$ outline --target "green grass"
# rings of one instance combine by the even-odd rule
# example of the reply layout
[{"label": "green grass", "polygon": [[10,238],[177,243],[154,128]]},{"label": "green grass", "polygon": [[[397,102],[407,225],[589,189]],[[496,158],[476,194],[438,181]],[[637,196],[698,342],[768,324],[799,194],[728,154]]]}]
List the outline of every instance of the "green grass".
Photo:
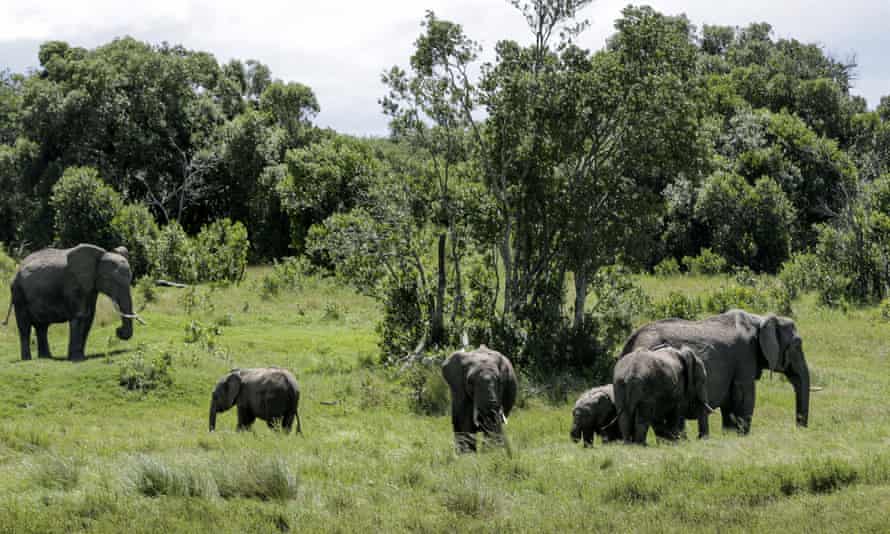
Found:
[{"label": "green grass", "polygon": [[[215,290],[187,315],[182,307],[182,290],[161,288],[141,313],[148,322],[128,343],[113,340],[116,322],[109,302],[103,297],[84,363],[70,364],[62,359],[68,333],[64,324],[49,329],[55,359],[20,362],[15,327],[0,328],[0,532],[348,532],[563,531],[713,532],[792,531],[883,532],[890,519],[890,326],[872,306],[841,311],[820,308],[811,294],[793,303],[815,384],[825,388],[811,395],[810,429],[795,428],[793,390],[780,374],[761,379],[751,436],[713,433],[710,440],[638,447],[614,445],[584,449],[568,440],[572,395],[565,404],[534,396],[509,419],[510,456],[501,450],[461,457],[453,455],[449,416],[418,416],[408,409],[408,393],[380,370],[363,365],[377,352],[374,325],[380,314],[374,302],[326,281],[306,280],[302,289],[265,300],[255,283],[267,269],[252,269],[248,280],[239,287]],[[206,432],[211,387],[230,367],[276,365],[292,369],[301,385],[303,436],[276,434],[260,423],[250,432],[236,434],[234,410],[219,415],[216,434]],[[139,351],[146,360],[165,352],[172,354],[171,386],[129,391],[119,385],[121,366]],[[723,278],[680,276],[664,279],[642,277],[638,280],[654,299],[675,291],[698,295],[717,287]],[[195,341],[193,321],[218,330]],[[6,309],[9,294],[0,290],[0,309]]]}]

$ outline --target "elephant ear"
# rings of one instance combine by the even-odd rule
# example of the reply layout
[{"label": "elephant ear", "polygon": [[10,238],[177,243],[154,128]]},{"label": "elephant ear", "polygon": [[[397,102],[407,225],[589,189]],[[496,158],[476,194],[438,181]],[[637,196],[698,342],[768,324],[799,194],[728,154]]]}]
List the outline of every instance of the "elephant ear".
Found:
[{"label": "elephant ear", "polygon": [[106,252],[104,249],[93,245],[85,244],[81,244],[69,250],[66,256],[67,262],[65,272],[69,281],[82,290],[87,293],[91,292],[95,290],[98,265],[99,261]]},{"label": "elephant ear", "polygon": [[239,395],[242,382],[240,371],[236,370],[231,372],[226,379],[225,398],[225,405],[229,407],[234,405]]},{"label": "elephant ear", "polygon": [[687,392],[691,392],[695,391],[696,382],[695,377],[695,369],[697,357],[692,349],[687,346],[683,346],[677,351],[680,359],[684,366],[685,371],[686,389]]},{"label": "elephant ear", "polygon": [[758,338],[761,351],[768,363],[769,369],[780,371],[784,368],[781,361],[781,355],[778,334],[778,318],[771,314],[764,319],[758,333]]}]

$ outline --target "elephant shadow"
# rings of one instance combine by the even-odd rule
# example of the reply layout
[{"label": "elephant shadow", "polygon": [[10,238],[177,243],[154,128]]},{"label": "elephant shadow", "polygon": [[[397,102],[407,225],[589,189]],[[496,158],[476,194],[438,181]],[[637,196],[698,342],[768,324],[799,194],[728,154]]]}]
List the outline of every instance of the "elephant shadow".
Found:
[{"label": "elephant shadow", "polygon": [[[86,354],[83,361],[102,358],[109,358],[118,356],[132,352],[134,349],[123,348],[100,352],[90,354]],[[50,361],[56,363],[62,363],[70,361],[67,356],[54,356],[50,358],[38,358],[42,361]],[[27,360],[16,359],[10,363],[17,364],[21,363],[26,364],[31,363],[31,361]]]}]

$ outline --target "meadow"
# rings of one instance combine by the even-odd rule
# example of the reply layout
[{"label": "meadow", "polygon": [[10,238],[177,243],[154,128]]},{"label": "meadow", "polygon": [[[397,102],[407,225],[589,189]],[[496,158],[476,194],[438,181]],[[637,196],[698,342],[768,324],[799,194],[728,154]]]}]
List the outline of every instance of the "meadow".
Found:
[{"label": "meadow", "polygon": [[[832,309],[819,306],[814,295],[803,295],[792,304],[815,386],[823,388],[811,396],[809,429],[794,426],[793,391],[782,375],[765,373],[760,383],[751,436],[720,433],[718,415],[711,416],[712,438],[661,445],[650,438],[648,448],[603,444],[587,450],[567,438],[576,391],[559,397],[532,394],[527,386],[507,428],[512,454],[496,449],[459,457],[453,453],[450,417],[415,415],[409,408],[406,387],[377,365],[377,304],[327,279],[307,279],[301,288],[264,298],[259,281],[269,268],[252,268],[240,286],[187,289],[157,288],[152,303],[139,290],[133,293],[148,326],[138,326],[130,342],[113,340],[117,322],[108,299],[103,296],[87,349],[88,361],[74,365],[64,360],[68,327],[58,324],[49,330],[55,358],[20,362],[15,321],[0,330],[0,533],[105,532],[439,532],[584,531],[651,532],[887,532],[890,519],[890,324],[875,307]],[[259,421],[250,432],[235,433],[235,410],[219,415],[216,433],[206,431],[212,385],[230,368],[275,365],[290,368],[300,382],[303,435],[275,433]],[[722,283],[719,277],[678,276],[658,279],[645,276],[637,280],[655,299],[674,291],[697,295]],[[173,382],[153,390],[128,390],[120,385],[121,369],[152,361],[165,365]],[[7,309],[9,293],[1,291],[0,308]]]}]

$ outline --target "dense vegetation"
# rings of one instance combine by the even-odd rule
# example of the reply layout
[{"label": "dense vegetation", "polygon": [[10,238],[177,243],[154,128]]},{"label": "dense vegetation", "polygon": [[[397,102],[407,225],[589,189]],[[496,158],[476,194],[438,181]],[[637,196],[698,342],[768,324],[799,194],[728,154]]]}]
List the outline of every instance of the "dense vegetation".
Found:
[{"label": "dense vegetation", "polygon": [[478,67],[479,46],[457,24],[428,13],[407,64],[383,71],[382,112],[391,119],[388,139],[357,139],[311,125],[319,106],[310,87],[275,79],[267,66],[255,60],[220,63],[209,53],[121,38],[90,51],[53,40],[40,46],[40,68],[26,74],[4,72],[0,79],[0,240],[17,256],[50,244],[65,246],[88,240],[106,247],[127,245],[136,274],[187,281],[239,280],[246,263],[302,256],[383,304],[380,345],[383,362],[402,357],[421,343],[433,351],[455,346],[463,334],[499,347],[523,365],[597,369],[629,327],[633,303],[615,307],[614,263],[633,270],[677,267],[694,272],[740,269],[782,274],[789,293],[815,288],[830,305],[878,301],[887,295],[890,270],[887,193],[890,187],[890,98],[869,112],[863,99],[849,94],[856,64],[831,57],[818,46],[774,37],[766,22],[741,27],[695,26],[684,17],[663,15],[647,7],[627,7],[603,50],[582,50],[573,41],[586,25],[574,16],[590,0],[513,2],[528,21],[533,44],[504,40],[495,45],[496,60]]}]

